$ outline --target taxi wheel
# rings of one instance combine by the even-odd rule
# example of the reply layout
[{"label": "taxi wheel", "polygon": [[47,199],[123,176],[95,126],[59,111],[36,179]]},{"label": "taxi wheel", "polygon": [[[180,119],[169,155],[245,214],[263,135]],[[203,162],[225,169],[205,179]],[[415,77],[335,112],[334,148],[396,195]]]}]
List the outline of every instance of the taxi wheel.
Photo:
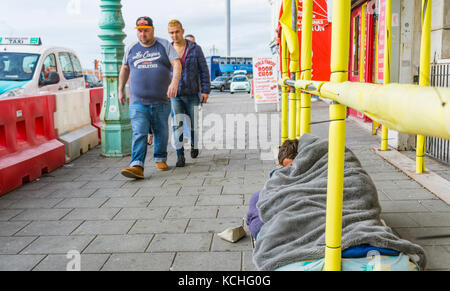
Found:
[{"label": "taxi wheel", "polygon": [[222,92],[226,89],[224,88],[226,87],[222,86],[221,85],[220,92]]}]

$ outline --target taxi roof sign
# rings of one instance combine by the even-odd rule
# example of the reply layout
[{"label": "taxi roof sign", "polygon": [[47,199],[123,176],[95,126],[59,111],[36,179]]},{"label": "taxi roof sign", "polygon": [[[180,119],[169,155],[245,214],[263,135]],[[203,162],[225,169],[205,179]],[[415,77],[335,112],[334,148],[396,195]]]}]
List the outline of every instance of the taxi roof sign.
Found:
[{"label": "taxi roof sign", "polygon": [[0,45],[40,45],[42,44],[41,39],[40,37],[1,37],[0,35]]}]

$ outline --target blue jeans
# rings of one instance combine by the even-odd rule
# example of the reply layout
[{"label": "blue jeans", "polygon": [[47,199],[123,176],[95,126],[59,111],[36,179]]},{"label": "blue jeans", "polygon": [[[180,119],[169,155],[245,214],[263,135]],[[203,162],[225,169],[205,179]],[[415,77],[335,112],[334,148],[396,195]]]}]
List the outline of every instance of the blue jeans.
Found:
[{"label": "blue jeans", "polygon": [[148,105],[144,105],[139,102],[133,102],[129,108],[131,122],[133,135],[132,136],[132,159],[129,167],[138,166],[144,167],[147,151],[147,139],[150,127],[152,129],[154,137],[154,162],[165,162],[167,159],[167,151],[169,132],[168,120],[170,113],[170,103],[161,103]]},{"label": "blue jeans", "polygon": [[[190,127],[191,137],[191,148],[198,148],[198,113],[199,99],[197,95],[191,96],[183,96],[172,98],[171,99],[172,114],[173,122],[173,126],[175,146],[177,151],[177,155],[181,155],[184,154],[183,139],[183,134],[184,126]],[[184,124],[186,120],[187,124]]]}]

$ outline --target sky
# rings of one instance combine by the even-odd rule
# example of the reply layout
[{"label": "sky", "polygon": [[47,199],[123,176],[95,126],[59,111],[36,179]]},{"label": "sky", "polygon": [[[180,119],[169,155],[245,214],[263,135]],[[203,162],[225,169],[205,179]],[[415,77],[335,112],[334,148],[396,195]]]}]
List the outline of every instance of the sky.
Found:
[{"label": "sky", "polygon": [[[101,59],[101,41],[98,37],[100,30],[98,25],[101,13],[99,0],[0,0],[0,3],[7,2],[7,9],[0,9],[0,36],[40,36],[45,45],[67,47],[75,50],[82,64],[85,69],[92,69],[94,59]],[[136,19],[140,16],[148,16],[153,19],[156,36],[168,39],[167,26],[168,20],[177,19],[181,21],[185,30],[185,34],[193,34],[206,55],[211,55],[212,48],[216,48],[216,55],[226,56],[226,0],[122,0],[122,12],[125,24],[124,32],[127,36],[124,41],[125,46],[137,40],[135,26]],[[231,0],[231,56],[254,57],[271,56],[269,47],[271,31],[271,10],[268,0]]]}]

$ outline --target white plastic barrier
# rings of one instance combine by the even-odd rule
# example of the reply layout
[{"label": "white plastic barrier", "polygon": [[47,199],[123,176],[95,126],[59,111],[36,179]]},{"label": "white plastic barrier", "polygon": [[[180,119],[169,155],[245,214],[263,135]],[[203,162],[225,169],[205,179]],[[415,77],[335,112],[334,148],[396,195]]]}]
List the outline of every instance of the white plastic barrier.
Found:
[{"label": "white plastic barrier", "polygon": [[98,133],[96,128],[91,125],[91,120],[89,108],[90,100],[89,89],[62,92],[56,94],[56,110],[54,117],[55,128],[57,132],[58,139],[65,144],[66,159],[66,163],[71,162],[82,154],[98,145]]}]

